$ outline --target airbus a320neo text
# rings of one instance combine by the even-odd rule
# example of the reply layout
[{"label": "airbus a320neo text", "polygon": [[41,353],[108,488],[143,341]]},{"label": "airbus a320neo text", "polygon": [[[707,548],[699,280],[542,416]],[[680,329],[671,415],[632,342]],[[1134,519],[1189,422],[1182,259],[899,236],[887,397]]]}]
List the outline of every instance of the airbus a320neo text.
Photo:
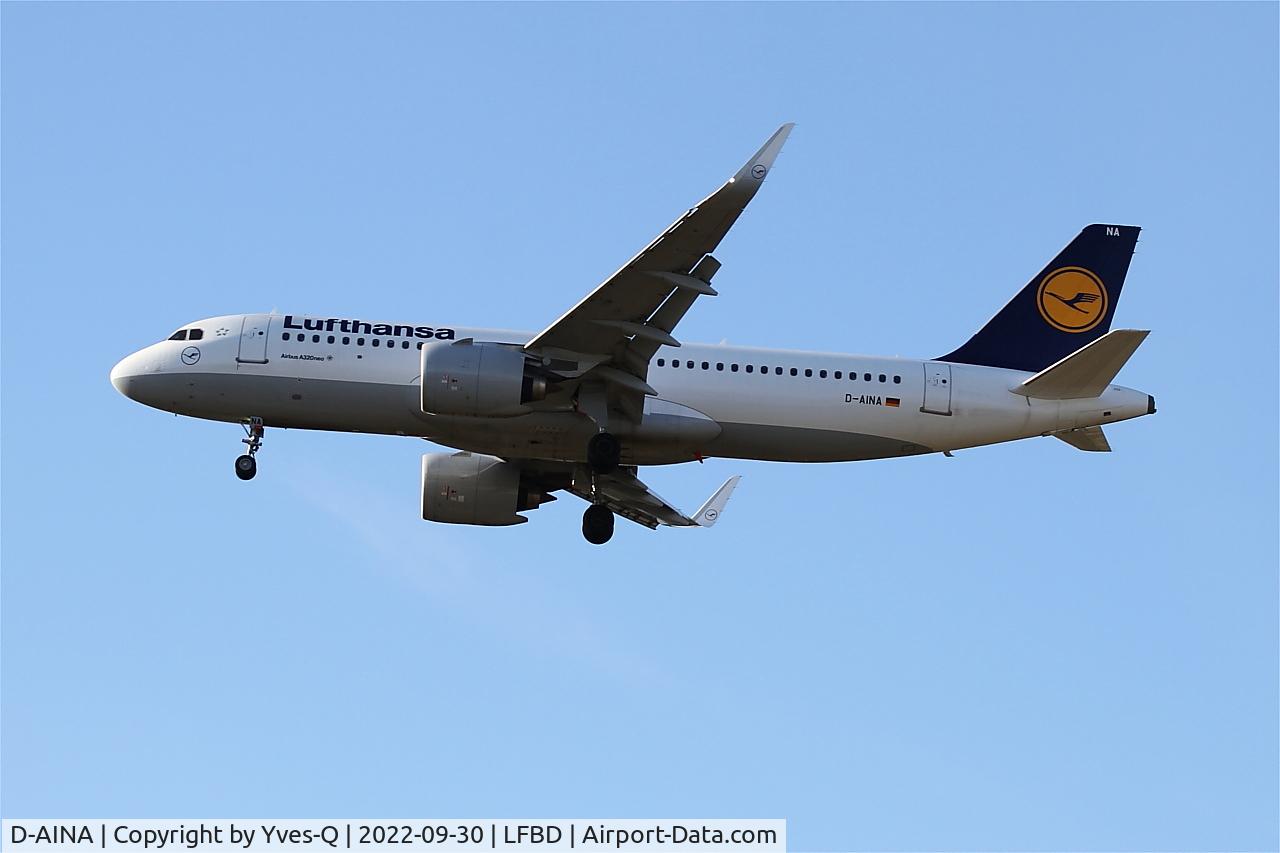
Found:
[{"label": "airbus a320neo text", "polygon": [[421,463],[421,510],[424,520],[475,525],[514,525],[562,490],[587,501],[581,531],[592,544],[610,540],[616,515],[646,526],[711,527],[720,516],[739,478],[730,478],[695,512],[685,514],[640,481],[638,468],[718,457],[799,462],[831,462],[917,455],[1050,435],[1086,451],[1108,451],[1105,424],[1155,413],[1153,397],[1111,383],[1149,332],[1110,328],[1140,228],[1097,223],[1086,227],[965,344],[933,359],[913,359],[688,343],[676,339],[677,325],[700,298],[713,297],[721,263],[711,255],[763,183],[792,127],[780,128],[738,172],[561,316],[536,333],[458,326],[433,317],[407,322],[298,314],[236,314],[199,320],[121,360],[110,373],[115,388],[131,399],[168,412],[244,425],[246,452],[235,460],[235,473],[245,481],[254,477],[266,427],[279,427],[414,436],[457,450],[424,454]]}]

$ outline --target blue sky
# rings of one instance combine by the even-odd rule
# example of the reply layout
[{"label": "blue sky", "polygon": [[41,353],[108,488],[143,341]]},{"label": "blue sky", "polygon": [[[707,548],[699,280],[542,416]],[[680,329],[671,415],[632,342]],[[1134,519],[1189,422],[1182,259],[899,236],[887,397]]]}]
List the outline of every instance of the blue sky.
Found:
[{"label": "blue sky", "polygon": [[[1277,279],[1277,5],[45,5],[6,3],[3,15],[3,811],[5,816],[785,816],[794,849],[1277,849]],[[963,341],[1087,222],[1144,226],[1116,324],[1155,330],[1120,377],[1158,397],[1160,414],[1110,429],[1114,454],[1084,454],[1051,439],[900,461],[814,466],[718,461],[648,472],[659,492],[691,508],[731,473],[745,478],[715,531],[650,531],[626,523],[602,550],[581,541],[577,500],[555,502],[517,529],[432,526],[417,519],[419,440],[272,431],[251,485],[232,476],[238,429],[164,415],[124,400],[106,381],[113,362],[198,317],[259,309],[512,328],[543,327],[737,167],[783,120],[799,123],[769,182],[720,249],[719,299],[698,304],[681,329],[683,339],[931,357]]]}]

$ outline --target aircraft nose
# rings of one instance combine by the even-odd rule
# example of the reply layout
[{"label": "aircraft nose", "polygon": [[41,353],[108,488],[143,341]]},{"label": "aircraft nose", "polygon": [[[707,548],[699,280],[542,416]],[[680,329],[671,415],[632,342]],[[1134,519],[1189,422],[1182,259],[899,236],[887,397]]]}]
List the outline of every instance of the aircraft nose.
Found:
[{"label": "aircraft nose", "polygon": [[110,381],[119,393],[131,399],[137,400],[137,385],[140,377],[144,372],[142,352],[138,352],[121,359],[112,369],[110,373]]},{"label": "aircraft nose", "polygon": [[112,369],[110,373],[110,380],[112,384],[118,392],[127,397],[131,397],[129,389],[131,376],[129,370],[129,356],[117,363]]}]

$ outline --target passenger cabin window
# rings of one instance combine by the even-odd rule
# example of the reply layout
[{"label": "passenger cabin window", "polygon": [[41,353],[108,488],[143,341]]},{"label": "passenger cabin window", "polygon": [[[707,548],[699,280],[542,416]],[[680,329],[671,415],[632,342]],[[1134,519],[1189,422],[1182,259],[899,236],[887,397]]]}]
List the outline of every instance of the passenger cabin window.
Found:
[{"label": "passenger cabin window", "polygon": [[716,366],[716,370],[719,371],[723,371],[724,369],[724,363],[720,362],[717,362]]},{"label": "passenger cabin window", "polygon": [[176,332],[169,338],[169,340],[176,341],[183,341],[187,339],[187,330],[183,329]]},{"label": "passenger cabin window", "polygon": [[282,340],[287,341],[291,340],[291,336],[289,332],[285,332],[283,333],[282,334]]},{"label": "passenger cabin window", "polygon": [[813,373],[812,369],[805,369],[804,374],[807,377],[812,377]]},{"label": "passenger cabin window", "polygon": [[657,366],[662,367],[666,366],[665,365],[665,359],[661,358],[657,360]]},{"label": "passenger cabin window", "polygon": [[893,383],[896,384],[900,384],[901,382],[901,376],[899,375],[894,375],[893,378]]},{"label": "passenger cabin window", "polygon": [[824,379],[827,378],[827,371],[824,369],[819,371],[819,377]]},{"label": "passenger cabin window", "polygon": [[878,382],[883,383],[887,381],[887,378],[885,374],[880,374],[878,377]]}]

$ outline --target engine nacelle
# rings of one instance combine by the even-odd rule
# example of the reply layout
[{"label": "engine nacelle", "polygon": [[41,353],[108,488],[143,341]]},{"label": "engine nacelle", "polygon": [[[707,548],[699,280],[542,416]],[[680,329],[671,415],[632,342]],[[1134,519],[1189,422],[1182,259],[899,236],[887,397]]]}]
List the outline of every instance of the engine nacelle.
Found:
[{"label": "engine nacelle", "polygon": [[440,415],[494,417],[511,417],[531,411],[527,404],[546,398],[546,382],[544,378],[530,375],[527,369],[524,355],[519,350],[491,343],[435,342],[424,344],[421,353],[421,408],[426,413]]},{"label": "engine nacelle", "polygon": [[529,520],[517,512],[537,508],[541,503],[554,500],[552,496],[523,483],[519,468],[495,457],[464,452],[427,454],[422,457],[422,517],[426,520],[448,523],[499,526],[520,524]]}]

